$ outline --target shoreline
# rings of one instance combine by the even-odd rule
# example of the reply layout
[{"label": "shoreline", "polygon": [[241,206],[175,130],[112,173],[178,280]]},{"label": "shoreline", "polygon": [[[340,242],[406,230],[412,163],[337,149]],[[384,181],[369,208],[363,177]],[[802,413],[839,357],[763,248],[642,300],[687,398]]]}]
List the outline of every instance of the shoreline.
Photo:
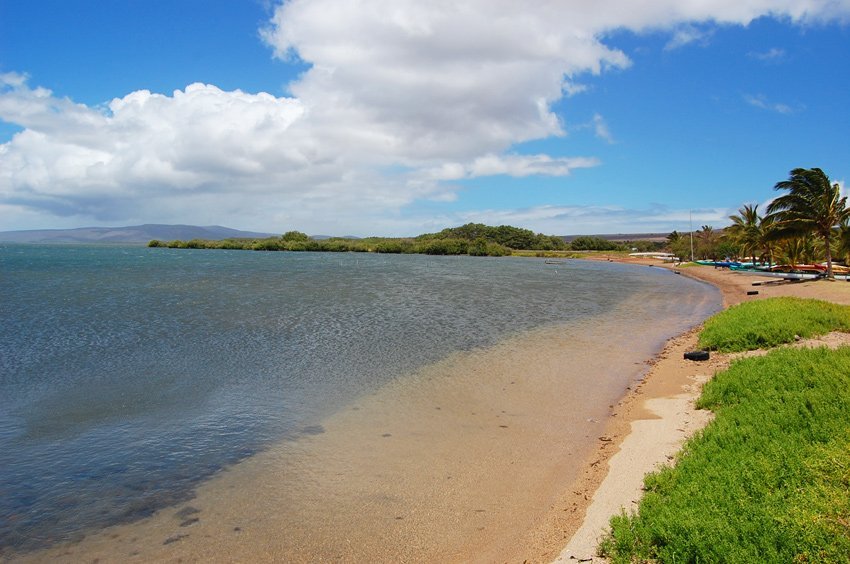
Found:
[{"label": "shoreline", "polygon": [[[642,381],[621,400],[606,425],[606,432],[596,452],[585,462],[581,477],[571,485],[550,511],[544,529],[561,529],[564,540],[560,549],[542,548],[534,562],[605,562],[595,554],[598,542],[608,529],[610,518],[622,511],[634,511],[642,494],[642,486],[645,475],[672,461],[685,441],[711,421],[712,412],[696,410],[694,406],[704,383],[729,365],[734,355],[713,353],[708,362],[684,361],[683,352],[694,350],[702,323],[696,327],[669,340],[661,352],[648,362],[650,367]],[[813,281],[762,284],[772,279],[706,267],[679,267],[653,259],[641,258],[616,259],[601,256],[589,259],[665,268],[684,276],[711,284],[720,290],[724,309],[745,301],[783,296],[819,299],[850,305],[850,286],[847,282]],[[758,294],[749,294],[755,287]]]}]

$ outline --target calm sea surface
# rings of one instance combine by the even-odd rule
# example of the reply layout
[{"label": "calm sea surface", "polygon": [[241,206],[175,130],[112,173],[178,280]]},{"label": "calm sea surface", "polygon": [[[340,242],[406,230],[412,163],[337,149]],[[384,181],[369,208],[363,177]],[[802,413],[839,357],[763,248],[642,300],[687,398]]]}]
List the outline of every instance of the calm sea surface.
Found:
[{"label": "calm sea surface", "polygon": [[321,432],[320,421],[358,398],[456,351],[477,349],[537,328],[572,324],[614,311],[621,302],[636,293],[654,296],[657,304],[629,323],[664,322],[676,333],[698,322],[720,306],[716,290],[664,270],[580,261],[552,265],[533,259],[175,250],[126,247],[41,246],[0,246],[0,549],[27,550],[78,537],[88,530],[151,515],[157,509],[189,499],[198,482],[270,445]]}]

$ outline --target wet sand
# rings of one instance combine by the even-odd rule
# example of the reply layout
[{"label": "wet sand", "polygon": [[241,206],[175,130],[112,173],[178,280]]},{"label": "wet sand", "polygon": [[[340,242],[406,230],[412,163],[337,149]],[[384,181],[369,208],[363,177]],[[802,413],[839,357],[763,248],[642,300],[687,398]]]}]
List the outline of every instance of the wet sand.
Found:
[{"label": "wet sand", "polygon": [[[589,319],[574,327],[545,329],[508,340],[492,348],[457,354],[414,375],[391,384],[304,432],[298,440],[286,442],[232,467],[200,486],[195,499],[136,523],[111,527],[87,536],[81,541],[19,556],[19,561],[184,562],[214,561],[359,562],[520,562],[558,554],[570,530],[548,516],[559,506],[565,486],[583,478],[584,462],[595,456],[598,445],[613,445],[605,424],[629,387],[636,387],[667,328],[641,330],[621,321]],[[641,313],[654,306],[646,296],[637,296],[620,306]]]},{"label": "wet sand", "polygon": [[[691,362],[683,359],[683,353],[696,347],[698,328],[671,340],[656,358],[646,378],[618,406],[618,411],[608,422],[606,433],[612,440],[600,446],[586,463],[583,474],[550,513],[548,529],[563,528],[569,541],[554,553],[542,542],[538,555],[532,555],[529,561],[551,562],[603,562],[595,555],[598,541],[605,534],[610,517],[623,510],[630,511],[636,507],[645,474],[671,461],[683,442],[710,421],[710,412],[696,410],[693,406],[703,384],[717,372],[726,368],[735,355],[713,354],[708,362]],[[820,299],[850,306],[850,283],[843,281],[778,282],[773,278],[745,274],[709,267],[680,268],[651,259],[627,259],[623,262],[673,269],[681,274],[711,283],[721,290],[726,308],[744,301],[783,296]],[[850,334],[831,334],[800,345],[805,346],[837,346],[850,344]],[[558,511],[566,516],[559,519]],[[601,256],[598,260],[611,260]]]}]

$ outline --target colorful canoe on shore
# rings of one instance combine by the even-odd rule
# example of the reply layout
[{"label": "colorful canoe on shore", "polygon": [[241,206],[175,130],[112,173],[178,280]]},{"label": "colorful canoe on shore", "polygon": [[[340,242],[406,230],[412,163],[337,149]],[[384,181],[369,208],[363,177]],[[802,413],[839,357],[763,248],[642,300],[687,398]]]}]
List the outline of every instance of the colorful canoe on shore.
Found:
[{"label": "colorful canoe on shore", "polygon": [[[826,265],[820,264],[805,264],[803,265],[783,265],[761,266],[746,268],[741,267],[733,268],[736,272],[781,278],[792,280],[812,280],[826,277],[827,273],[827,269]],[[842,265],[833,265],[833,274],[836,280],[850,280],[850,268]]]},{"label": "colorful canoe on shore", "polygon": [[713,266],[717,268],[732,268],[741,267],[742,263],[735,261],[725,261],[703,260],[697,260],[696,263],[703,265],[709,266]]}]

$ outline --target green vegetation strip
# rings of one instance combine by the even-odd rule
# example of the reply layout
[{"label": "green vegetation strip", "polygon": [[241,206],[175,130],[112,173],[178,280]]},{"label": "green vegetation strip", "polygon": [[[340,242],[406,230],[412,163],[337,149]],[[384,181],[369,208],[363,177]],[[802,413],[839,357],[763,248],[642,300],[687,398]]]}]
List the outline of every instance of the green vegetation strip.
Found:
[{"label": "green vegetation strip", "polygon": [[794,341],[796,337],[807,338],[835,331],[850,332],[850,307],[817,300],[784,297],[743,303],[721,312],[707,321],[699,339],[699,346],[704,349],[734,352],[767,348]]},{"label": "green vegetation strip", "polygon": [[[834,350],[781,348],[765,356],[738,360],[706,385],[697,407],[714,410],[716,417],[701,433],[686,443],[675,465],[645,478],[645,494],[636,513],[612,518],[612,531],[599,549],[614,562],[658,561],[666,562],[847,562],[850,554],[850,346]],[[775,309],[774,299],[750,303],[741,311],[758,315]],[[730,317],[720,314],[711,321],[721,326],[739,321],[738,313]],[[819,301],[798,300],[798,311],[823,307]],[[812,333],[816,329],[808,325],[794,332]]]},{"label": "green vegetation strip", "polygon": [[279,237],[271,237],[260,239],[242,239],[206,240],[202,239],[165,241],[153,240],[148,243],[148,247],[163,247],[183,249],[209,249],[275,251],[346,252],[368,252],[400,254],[459,255],[482,256],[508,256],[525,250],[539,257],[559,257],[570,251],[617,250],[624,253],[634,249],[645,251],[658,250],[662,244],[654,241],[642,241],[618,243],[597,237],[578,237],[568,244],[563,237],[535,233],[529,230],[505,225],[495,227],[471,223],[458,227],[444,229],[438,233],[424,234],[410,238],[390,238],[382,237],[352,238],[338,237],[323,239],[314,239],[299,231],[290,231]]}]

